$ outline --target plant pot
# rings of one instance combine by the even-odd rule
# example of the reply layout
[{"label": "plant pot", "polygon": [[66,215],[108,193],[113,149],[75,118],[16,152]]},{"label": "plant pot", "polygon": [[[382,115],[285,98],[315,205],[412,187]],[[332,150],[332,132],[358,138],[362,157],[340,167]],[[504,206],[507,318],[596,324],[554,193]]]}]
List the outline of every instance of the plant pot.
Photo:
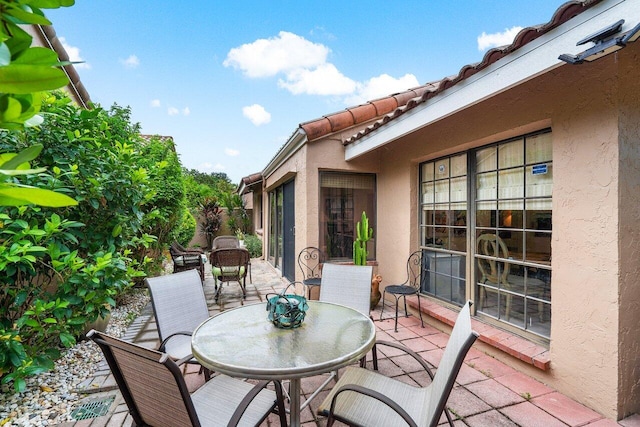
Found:
[{"label": "plant pot", "polygon": [[381,293],[379,289],[380,284],[382,280],[382,276],[378,274],[375,274],[372,280],[371,288],[370,305],[370,309],[373,311],[378,304],[381,298]]}]

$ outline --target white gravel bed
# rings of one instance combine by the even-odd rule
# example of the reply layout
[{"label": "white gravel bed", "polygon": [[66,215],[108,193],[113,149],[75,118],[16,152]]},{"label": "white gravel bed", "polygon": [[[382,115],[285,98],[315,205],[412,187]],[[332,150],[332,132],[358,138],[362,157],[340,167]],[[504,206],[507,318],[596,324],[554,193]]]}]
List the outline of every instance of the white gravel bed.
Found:
[{"label": "white gravel bed", "polygon": [[[102,354],[97,345],[90,341],[86,340],[76,344],[73,348],[66,350],[61,358],[56,361],[54,370],[26,379],[27,387],[22,393],[16,393],[12,384],[0,385],[0,426],[5,427],[30,426],[50,426],[61,423],[74,421],[71,414],[77,403],[87,396],[75,392],[79,384],[92,376],[102,359]],[[139,289],[126,296],[112,312],[106,332],[119,337],[123,335],[131,321],[137,317],[149,301],[148,292],[144,289]]]}]

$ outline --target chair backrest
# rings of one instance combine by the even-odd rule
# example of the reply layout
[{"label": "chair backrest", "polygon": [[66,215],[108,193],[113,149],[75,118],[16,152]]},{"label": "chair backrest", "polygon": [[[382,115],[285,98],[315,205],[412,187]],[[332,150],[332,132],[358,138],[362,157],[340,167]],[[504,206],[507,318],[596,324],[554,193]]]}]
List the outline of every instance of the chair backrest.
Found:
[{"label": "chair backrest", "polygon": [[373,266],[342,265],[329,263],[325,263],[323,269],[320,290],[319,300],[344,305],[357,310],[367,316],[371,315],[370,314],[371,283],[373,274]]},{"label": "chair backrest", "polygon": [[156,319],[160,341],[177,332],[193,332],[197,326],[209,317],[209,313],[201,280],[197,270],[188,270],[182,272],[145,279],[145,283],[149,289],[154,313]]},{"label": "chair backrest", "polygon": [[322,274],[323,263],[326,261],[322,251],[318,248],[314,247],[306,247],[299,252],[298,259],[298,264],[303,276],[303,280],[314,278],[320,278]]},{"label": "chair backrest", "polygon": [[422,278],[422,269],[423,265],[422,260],[423,250],[417,250],[410,255],[407,261],[407,279],[405,283],[407,285],[417,289],[420,287]]},{"label": "chair backrest", "polygon": [[222,236],[217,236],[213,241],[212,249],[235,248],[240,248],[239,240],[236,236],[228,235],[224,235]]},{"label": "chair backrest", "polygon": [[244,278],[247,274],[250,257],[248,250],[245,248],[225,248],[221,249],[216,249],[211,252],[211,261],[212,269],[216,270],[217,279],[223,281],[238,281]]},{"label": "chair backrest", "polygon": [[[510,270],[510,263],[499,261],[493,259],[478,258],[478,267],[482,276],[480,281],[484,282],[488,281],[495,284],[502,283],[506,283]],[[487,233],[477,237],[477,254],[490,257],[508,259],[509,253],[507,246],[501,238],[495,234]]]},{"label": "chair backrest", "polygon": [[456,378],[467,353],[479,335],[472,329],[471,325],[470,308],[471,303],[469,300],[462,308],[458,315],[443,355],[439,364],[432,382],[428,400],[426,403],[428,413],[432,415],[429,424],[431,426],[436,426],[444,408],[449,395],[453,387]]},{"label": "chair backrest", "polygon": [[139,346],[93,330],[86,335],[99,345],[107,361],[136,425],[163,426],[171,427],[176,426],[200,426],[197,414],[179,367],[165,354]]}]

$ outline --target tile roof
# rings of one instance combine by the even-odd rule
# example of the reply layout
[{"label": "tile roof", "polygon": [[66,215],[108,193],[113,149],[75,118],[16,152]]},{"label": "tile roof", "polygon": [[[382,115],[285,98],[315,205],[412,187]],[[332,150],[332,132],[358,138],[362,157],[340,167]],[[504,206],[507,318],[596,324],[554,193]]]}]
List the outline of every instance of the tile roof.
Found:
[{"label": "tile roof", "polygon": [[405,105],[412,99],[418,98],[429,91],[434,90],[438,87],[438,82],[433,83],[429,83],[378,99],[353,107],[346,108],[345,110],[326,115],[320,118],[301,123],[299,127],[304,131],[307,137],[307,141],[313,141],[332,133],[347,129],[356,125],[367,122],[389,113]]},{"label": "tile roof", "polygon": [[504,57],[578,15],[603,0],[588,0],[584,1],[569,1],[561,5],[556,11],[550,21],[545,24],[525,28],[518,33],[511,45],[490,49],[479,63],[466,65],[462,67],[458,74],[441,80],[438,85],[409,100],[406,104],[400,105],[386,115],[352,136],[343,141],[344,146],[351,144],[415,107],[423,103],[443,91],[468,78]]}]

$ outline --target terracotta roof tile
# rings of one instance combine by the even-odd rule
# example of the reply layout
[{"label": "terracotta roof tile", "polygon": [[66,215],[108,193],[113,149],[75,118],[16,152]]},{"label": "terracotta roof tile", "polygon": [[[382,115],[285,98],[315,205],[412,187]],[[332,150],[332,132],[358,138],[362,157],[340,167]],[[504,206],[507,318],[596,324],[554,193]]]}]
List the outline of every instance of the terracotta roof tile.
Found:
[{"label": "terracotta roof tile", "polygon": [[[603,0],[587,0],[585,1],[570,1],[565,3],[558,8],[549,22],[545,24],[525,28],[518,33],[512,44],[504,47],[490,49],[485,54],[481,62],[463,66],[457,75],[444,78],[439,85],[431,84],[420,86],[419,89],[424,89],[419,98],[410,96],[410,91],[415,93],[415,89],[391,96],[399,103],[393,112],[388,112],[374,123],[343,141],[343,145],[349,145],[411,109],[425,102],[437,94],[453,86],[511,53],[588,9]],[[385,107],[391,104],[385,100],[372,101],[373,103],[385,101]]]}]

